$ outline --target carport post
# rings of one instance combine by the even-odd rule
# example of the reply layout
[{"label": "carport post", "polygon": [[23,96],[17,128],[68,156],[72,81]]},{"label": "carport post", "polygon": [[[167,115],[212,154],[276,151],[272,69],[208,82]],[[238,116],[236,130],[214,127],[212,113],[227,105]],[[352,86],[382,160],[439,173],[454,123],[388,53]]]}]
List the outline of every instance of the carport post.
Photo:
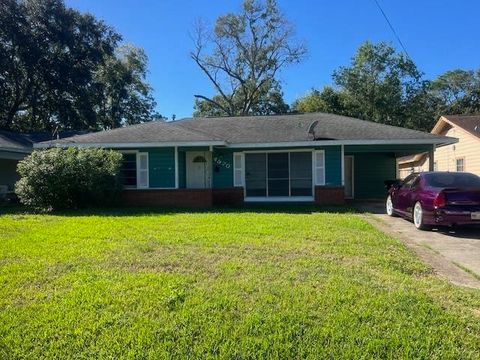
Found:
[{"label": "carport post", "polygon": [[434,156],[435,148],[435,144],[433,144],[431,150],[429,152],[429,171],[434,171],[434,160],[435,162]]}]

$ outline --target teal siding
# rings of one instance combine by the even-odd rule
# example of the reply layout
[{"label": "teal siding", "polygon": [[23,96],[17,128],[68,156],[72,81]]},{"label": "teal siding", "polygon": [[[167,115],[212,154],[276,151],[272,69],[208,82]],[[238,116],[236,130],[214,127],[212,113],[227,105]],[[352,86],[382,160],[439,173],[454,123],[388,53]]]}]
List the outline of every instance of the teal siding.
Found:
[{"label": "teal siding", "polygon": [[315,147],[316,150],[325,150],[325,186],[342,186],[341,173],[341,146],[329,146],[327,147]]},{"label": "teal siding", "polygon": [[396,178],[396,160],[393,154],[385,153],[362,153],[346,153],[346,155],[354,155],[354,195],[355,199],[383,199],[386,195],[386,191],[383,181]]},{"label": "teal siding", "polygon": [[213,179],[212,184],[213,188],[228,188],[234,186],[233,181],[233,154],[234,150],[230,149],[214,149],[212,157],[213,159],[212,168]]},{"label": "teal siding", "polygon": [[407,144],[401,145],[345,145],[345,153],[394,153],[398,157],[408,155],[415,154],[428,151],[432,149],[432,145],[416,144]]},{"label": "teal siding", "polygon": [[[387,179],[395,179],[396,172],[395,156],[420,152],[430,149],[430,145],[397,145],[393,146],[383,145],[376,146],[345,146],[345,155],[354,155],[354,184],[355,198],[364,199],[383,198],[385,194],[383,181]],[[149,179],[151,188],[175,188],[175,150],[173,146],[168,148],[158,148],[138,149],[149,153]],[[226,188],[233,187],[233,153],[254,150],[250,149],[214,148],[212,156],[212,188]],[[326,186],[341,186],[342,175],[341,170],[341,146],[324,146],[314,148],[325,151],[326,181]],[[179,188],[186,188],[186,151],[199,151],[208,150],[208,147],[178,147],[178,158]],[[293,149],[298,150],[303,149],[298,147],[289,149],[279,148],[257,149],[258,151],[279,150],[288,151]],[[312,149],[309,147],[304,150]]]},{"label": "teal siding", "polygon": [[150,188],[175,188],[175,151],[173,147],[167,148],[156,148],[146,149],[149,155],[149,182]]}]

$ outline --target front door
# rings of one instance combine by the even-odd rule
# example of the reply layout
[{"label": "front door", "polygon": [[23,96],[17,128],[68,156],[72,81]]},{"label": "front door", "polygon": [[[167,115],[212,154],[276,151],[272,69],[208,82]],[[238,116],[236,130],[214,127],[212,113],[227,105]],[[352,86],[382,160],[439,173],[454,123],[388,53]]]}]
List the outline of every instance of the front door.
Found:
[{"label": "front door", "polygon": [[354,157],[352,156],[345,156],[344,161],[344,182],[345,194],[345,198],[349,199],[353,199],[354,197]]},{"label": "front door", "polygon": [[186,172],[187,188],[211,188],[211,153],[208,151],[193,151],[191,152],[186,152]]}]

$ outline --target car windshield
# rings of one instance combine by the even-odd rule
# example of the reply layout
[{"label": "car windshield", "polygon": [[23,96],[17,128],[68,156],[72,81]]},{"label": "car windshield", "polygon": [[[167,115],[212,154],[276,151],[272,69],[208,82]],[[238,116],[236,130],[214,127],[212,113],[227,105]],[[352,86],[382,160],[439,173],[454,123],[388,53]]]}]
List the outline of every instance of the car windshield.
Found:
[{"label": "car windshield", "polygon": [[467,173],[430,173],[424,175],[425,180],[427,185],[431,187],[442,188],[461,188],[480,187],[480,177],[473,174]]}]

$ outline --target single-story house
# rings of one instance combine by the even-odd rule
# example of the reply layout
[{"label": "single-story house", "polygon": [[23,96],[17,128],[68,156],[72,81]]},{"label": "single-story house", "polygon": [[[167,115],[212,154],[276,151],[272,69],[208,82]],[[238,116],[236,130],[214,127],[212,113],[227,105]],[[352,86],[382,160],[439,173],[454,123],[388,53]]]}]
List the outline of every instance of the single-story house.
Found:
[{"label": "single-story house", "polygon": [[[33,151],[33,144],[51,139],[52,139],[52,134],[48,132],[22,133],[0,130],[0,196],[5,193],[13,191],[15,182],[18,180],[19,176],[16,170],[18,162]],[[55,135],[56,138],[61,138],[71,136],[79,133],[70,131]]]},{"label": "single-story house", "polygon": [[413,172],[427,171],[431,161],[434,170],[441,171],[465,171],[480,175],[480,115],[445,115],[440,117],[431,132],[433,134],[457,138],[459,142],[436,148],[433,155],[433,160],[431,160],[428,153],[424,152],[398,159],[400,177],[404,178]]},{"label": "single-story house", "polygon": [[384,180],[397,178],[396,158],[425,151],[433,151],[434,147],[454,143],[457,139],[330,114],[313,113],[311,114],[231,117],[191,118],[169,122],[157,121],[36,144],[38,148],[57,146],[96,147],[114,149],[123,153],[122,177],[125,189],[122,195],[126,205],[149,205],[208,206],[214,204],[253,202],[314,202],[320,204],[334,204],[343,203],[345,199],[379,199],[385,196]]}]

